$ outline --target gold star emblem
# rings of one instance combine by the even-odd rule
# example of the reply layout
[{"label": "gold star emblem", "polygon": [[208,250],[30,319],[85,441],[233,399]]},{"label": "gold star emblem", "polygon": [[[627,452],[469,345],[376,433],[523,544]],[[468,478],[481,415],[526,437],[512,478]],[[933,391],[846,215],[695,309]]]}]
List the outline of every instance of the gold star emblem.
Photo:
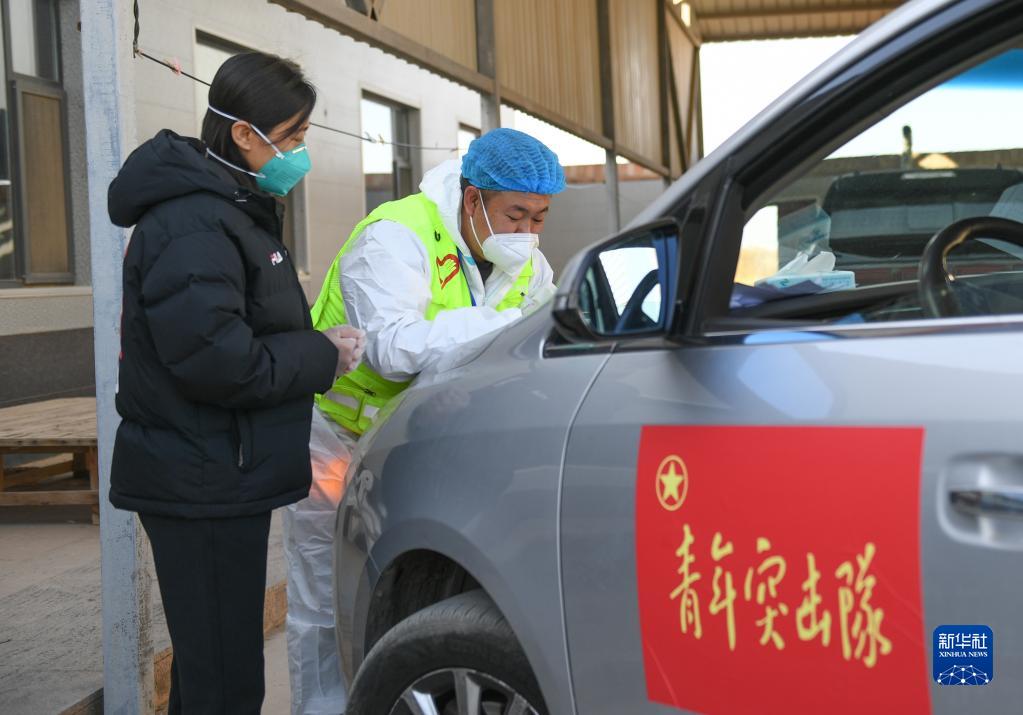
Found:
[{"label": "gold star emblem", "polygon": [[656,493],[661,506],[668,511],[674,511],[680,508],[685,500],[688,489],[688,477],[686,465],[678,455],[671,455],[663,460],[657,471],[656,480]]}]

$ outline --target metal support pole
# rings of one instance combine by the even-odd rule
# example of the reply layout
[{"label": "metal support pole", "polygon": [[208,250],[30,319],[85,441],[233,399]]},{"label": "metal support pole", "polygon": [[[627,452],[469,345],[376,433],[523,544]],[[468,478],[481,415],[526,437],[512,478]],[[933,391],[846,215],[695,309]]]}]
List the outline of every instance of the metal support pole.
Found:
[{"label": "metal support pole", "polygon": [[500,101],[497,93],[481,93],[481,133],[485,133],[501,126],[500,109]]},{"label": "metal support pole", "polygon": [[[699,131],[696,127],[700,93],[702,92],[700,81],[700,47],[694,45],[691,64],[689,106],[687,112],[687,122],[688,126],[686,134],[688,145],[686,149],[686,162],[687,166],[695,163],[694,158],[698,160],[702,154],[702,150],[694,139],[695,135]],[[702,125],[702,119],[698,122]]]},{"label": "metal support pole", "polygon": [[621,229],[619,187],[615,147],[615,104],[613,78],[613,65],[611,37],[610,0],[597,0],[599,71],[601,94],[601,113],[603,134],[612,141],[612,147],[606,150],[605,175],[605,186],[607,194],[608,222],[610,233],[616,233]]},{"label": "metal support pole", "polygon": [[659,131],[661,143],[661,162],[668,170],[670,178],[672,170],[672,164],[669,105],[670,97],[668,85],[669,79],[669,70],[668,66],[670,55],[668,46],[667,7],[664,0],[654,0],[657,14],[657,44],[658,66],[658,100],[660,124]]},{"label": "metal support pole", "polygon": [[617,233],[621,228],[620,195],[617,167],[616,155],[613,150],[606,150],[605,177],[605,187],[607,196],[609,229],[611,233]]},{"label": "metal support pole", "polygon": [[139,715],[153,712],[153,660],[149,615],[149,579],[145,565],[146,542],[134,514],[114,509],[108,500],[112,450],[118,419],[114,405],[118,365],[122,262],[127,233],[111,224],[107,212],[107,189],[135,141],[134,90],[131,72],[126,65],[132,60],[132,9],[129,0],[81,0],[82,51],[85,109],[92,274],[100,480],[100,515],[104,696],[104,712],[108,715]]},{"label": "metal support pole", "polygon": [[698,46],[695,56],[695,66],[693,70],[697,77],[696,100],[696,120],[695,124],[696,128],[697,147],[696,160],[704,158],[704,141],[703,122],[702,99],[702,78],[700,60],[700,49]]},{"label": "metal support pole", "polygon": [[496,69],[496,35],[494,27],[494,0],[476,0],[476,25],[477,71],[493,79],[493,90],[489,92],[481,92],[481,132],[485,133],[501,126],[500,111],[501,101]]}]

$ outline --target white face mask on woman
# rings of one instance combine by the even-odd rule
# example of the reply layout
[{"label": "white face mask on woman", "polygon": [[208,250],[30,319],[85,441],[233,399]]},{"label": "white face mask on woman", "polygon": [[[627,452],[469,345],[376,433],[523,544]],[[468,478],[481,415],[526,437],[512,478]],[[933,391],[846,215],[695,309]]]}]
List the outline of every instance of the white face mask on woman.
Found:
[{"label": "white face mask on woman", "polygon": [[491,235],[484,241],[480,241],[471,215],[469,216],[471,229],[475,239],[485,259],[493,264],[499,271],[512,275],[518,275],[532,256],[533,250],[539,245],[539,236],[535,233],[495,233],[490,222],[481,192],[480,200],[486,222]]}]

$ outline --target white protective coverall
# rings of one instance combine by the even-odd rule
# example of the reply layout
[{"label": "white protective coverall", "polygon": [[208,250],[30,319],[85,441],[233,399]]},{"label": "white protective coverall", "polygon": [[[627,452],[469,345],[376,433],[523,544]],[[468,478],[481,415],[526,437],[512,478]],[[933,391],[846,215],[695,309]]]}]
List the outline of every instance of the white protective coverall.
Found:
[{"label": "white protective coverall", "polygon": [[[425,370],[434,373],[463,362],[488,344],[484,337],[542,306],[554,295],[553,271],[538,247],[532,253],[534,273],[521,309],[496,310],[522,268],[510,275],[495,268],[485,283],[459,231],[461,198],[459,160],[448,160],[427,173],[419,187],[438,208],[440,216],[463,256],[462,268],[477,306],[442,312],[430,321],[424,317],[431,298],[432,271],[426,249],[415,232],[393,221],[380,221],[367,227],[341,261],[342,291],[348,323],[367,332],[367,346],[364,359],[379,375],[394,381],[408,381]],[[309,497],[284,509],[284,547],[288,562],[288,613],[286,623],[293,715],[340,715],[346,706],[347,688],[341,677],[334,632],[332,561],[335,517],[345,487],[343,480],[358,437],[314,408],[310,445],[313,482]]]}]

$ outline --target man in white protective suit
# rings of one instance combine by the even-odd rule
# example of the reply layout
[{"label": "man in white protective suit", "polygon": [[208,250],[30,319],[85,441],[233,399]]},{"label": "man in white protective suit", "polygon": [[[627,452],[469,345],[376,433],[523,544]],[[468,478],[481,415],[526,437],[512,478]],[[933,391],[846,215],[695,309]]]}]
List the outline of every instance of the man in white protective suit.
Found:
[{"label": "man in white protective suit", "polygon": [[328,393],[316,398],[310,444],[314,480],[308,498],[284,510],[284,537],[288,566],[288,641],[293,715],[337,715],[345,710],[346,686],[342,681],[334,633],[332,555],[335,516],[344,488],[344,476],[358,437],[369,428],[380,409],[403,390],[421,371],[441,369],[479,343],[478,339],[539,308],[554,296],[553,271],[538,246],[552,196],[565,188],[564,172],[555,154],[541,142],[521,132],[505,128],[493,130],[472,142],[464,159],[444,162],[424,175],[420,193],[381,205],[356,226],[334,261],[311,313],[317,330],[346,323],[366,331],[368,340],[362,366],[337,381]]}]

